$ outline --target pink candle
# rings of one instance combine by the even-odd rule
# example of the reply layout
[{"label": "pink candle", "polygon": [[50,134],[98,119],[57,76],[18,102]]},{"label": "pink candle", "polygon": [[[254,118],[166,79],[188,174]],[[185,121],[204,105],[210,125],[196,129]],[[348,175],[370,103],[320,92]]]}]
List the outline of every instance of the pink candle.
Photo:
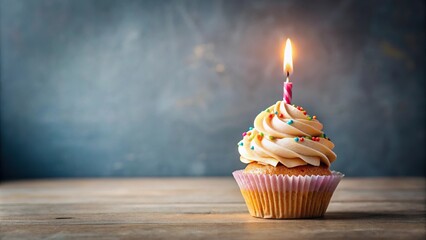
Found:
[{"label": "pink candle", "polygon": [[290,39],[287,39],[285,48],[284,53],[283,69],[284,73],[286,76],[286,81],[284,82],[283,91],[283,99],[286,104],[291,104],[292,98],[292,82],[289,81],[289,77],[293,70],[292,52],[292,48]]},{"label": "pink candle", "polygon": [[286,104],[291,104],[292,98],[292,82],[290,82],[286,81],[285,83],[284,81],[283,94],[284,92],[283,97],[283,99]]}]

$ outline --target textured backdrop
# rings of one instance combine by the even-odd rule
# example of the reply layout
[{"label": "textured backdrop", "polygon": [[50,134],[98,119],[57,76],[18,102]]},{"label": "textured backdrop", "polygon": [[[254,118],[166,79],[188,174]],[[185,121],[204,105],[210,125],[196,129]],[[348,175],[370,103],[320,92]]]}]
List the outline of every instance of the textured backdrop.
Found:
[{"label": "textured backdrop", "polygon": [[242,167],[236,147],[242,132],[250,126],[257,113],[282,97],[282,50],[285,37],[292,38],[295,53],[293,82],[294,102],[306,108],[324,123],[326,133],[335,141],[338,158],[333,167],[351,176],[406,175],[425,175],[425,31],[425,1],[87,1],[31,1],[1,0],[1,173],[3,179],[44,177],[131,176],[167,176],[230,175],[231,171]]}]

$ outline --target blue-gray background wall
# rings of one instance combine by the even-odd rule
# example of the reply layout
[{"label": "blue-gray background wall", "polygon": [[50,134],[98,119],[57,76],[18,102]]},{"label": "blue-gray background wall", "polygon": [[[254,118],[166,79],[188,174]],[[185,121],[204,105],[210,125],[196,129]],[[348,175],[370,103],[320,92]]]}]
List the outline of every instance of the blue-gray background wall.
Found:
[{"label": "blue-gray background wall", "polygon": [[230,175],[233,170],[245,167],[239,161],[236,144],[259,112],[282,97],[282,51],[285,38],[290,37],[295,47],[294,94],[294,103],[303,106],[323,122],[327,133],[335,143],[338,159],[332,167],[351,176],[425,176],[425,28],[425,1],[161,1],[93,1],[89,0],[51,1],[1,0],[1,93],[1,174],[3,179],[59,177],[122,176],[171,176]]}]

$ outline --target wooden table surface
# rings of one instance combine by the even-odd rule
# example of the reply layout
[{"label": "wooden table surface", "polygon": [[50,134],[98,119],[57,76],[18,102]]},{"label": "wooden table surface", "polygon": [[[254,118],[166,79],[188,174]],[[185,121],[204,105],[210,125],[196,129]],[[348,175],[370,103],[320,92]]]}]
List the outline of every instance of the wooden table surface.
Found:
[{"label": "wooden table surface", "polygon": [[325,217],[321,219],[299,220],[267,220],[254,218],[249,215],[236,183],[232,178],[146,178],[144,179],[98,179],[23,181],[0,183],[0,239],[7,239],[136,239],[303,239],[307,238],[324,239],[425,239],[426,229],[425,212],[425,178],[361,179],[344,178],[336,190]]}]

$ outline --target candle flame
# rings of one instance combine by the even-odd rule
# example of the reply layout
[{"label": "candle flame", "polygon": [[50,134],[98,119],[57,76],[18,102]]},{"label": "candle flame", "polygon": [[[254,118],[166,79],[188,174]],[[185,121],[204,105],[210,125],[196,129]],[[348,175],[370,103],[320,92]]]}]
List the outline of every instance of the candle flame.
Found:
[{"label": "candle flame", "polygon": [[284,53],[283,70],[286,77],[288,77],[291,73],[292,75],[293,69],[292,50],[292,47],[290,39],[288,38],[286,42]]}]

